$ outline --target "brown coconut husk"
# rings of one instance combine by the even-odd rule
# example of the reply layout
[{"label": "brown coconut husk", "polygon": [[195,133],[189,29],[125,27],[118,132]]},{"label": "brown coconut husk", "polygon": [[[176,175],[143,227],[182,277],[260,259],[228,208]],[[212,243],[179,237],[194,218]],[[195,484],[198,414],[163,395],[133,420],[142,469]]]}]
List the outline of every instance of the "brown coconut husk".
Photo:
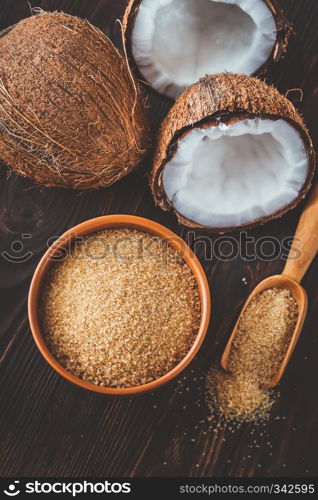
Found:
[{"label": "brown coconut husk", "polygon": [[[278,5],[276,0],[263,0],[272,13],[276,24],[276,41],[272,51],[267,61],[252,75],[260,77],[266,73],[269,65],[273,62],[278,62],[285,55],[290,37],[293,32],[293,26],[287,19],[283,11]],[[140,72],[134,60],[134,59],[131,47],[131,39],[136,17],[142,0],[129,0],[124,14],[122,23],[123,29],[123,38],[130,64],[133,68],[139,80],[148,85],[147,82],[143,82],[144,78]],[[171,101],[171,98],[167,96],[162,96],[168,100]],[[159,93],[150,87],[155,94]]]},{"label": "brown coconut husk", "polygon": [[[311,185],[315,167],[315,153],[310,135],[301,117],[291,102],[283,96],[273,87],[254,77],[230,73],[224,73],[207,76],[191,86],[178,98],[166,117],[161,126],[154,158],[151,180],[151,188],[156,204],[166,211],[173,210],[177,216],[179,222],[186,226],[196,228],[202,228],[221,233],[239,229],[244,229],[267,222],[269,220],[280,217],[285,213],[296,206],[305,196]],[[304,141],[309,165],[306,182],[295,200],[275,213],[265,217],[257,219],[248,224],[237,227],[216,228],[203,226],[187,219],[177,212],[167,197],[163,187],[162,175],[165,165],[174,155],[177,149],[179,140],[196,127],[210,127],[216,125],[221,121],[227,123],[254,117],[276,120],[284,119],[299,131]]]},{"label": "brown coconut husk", "polygon": [[87,21],[62,13],[39,13],[2,32],[0,40],[0,158],[16,173],[31,178],[45,186],[85,189],[107,186],[126,175],[138,165],[150,149],[150,138],[145,111],[145,103],[129,69],[127,62],[104,34]]}]

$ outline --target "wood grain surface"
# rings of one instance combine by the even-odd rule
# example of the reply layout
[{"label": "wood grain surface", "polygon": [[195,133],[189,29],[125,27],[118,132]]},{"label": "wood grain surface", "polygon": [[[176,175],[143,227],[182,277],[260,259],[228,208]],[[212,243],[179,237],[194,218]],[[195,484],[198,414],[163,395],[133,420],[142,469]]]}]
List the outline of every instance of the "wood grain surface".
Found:
[{"label": "wood grain surface", "polygon": [[[58,189],[42,189],[28,180],[10,174],[5,166],[1,166],[0,223],[1,254],[0,261],[0,300],[1,308],[0,331],[1,381],[0,469],[1,476],[143,476],[315,476],[318,472],[318,405],[317,392],[318,370],[318,259],[314,261],[303,282],[309,296],[309,313],[295,353],[279,388],[281,395],[268,423],[257,427],[245,425],[238,429],[229,427],[218,428],[216,421],[207,421],[208,411],[202,395],[202,377],[209,366],[219,358],[235,320],[248,293],[261,279],[281,271],[284,265],[283,255],[265,261],[258,258],[251,260],[238,256],[229,261],[218,255],[204,254],[202,241],[196,240],[200,235],[178,226],[174,217],[154,207],[147,183],[150,161],[142,168],[110,188],[84,194]],[[28,289],[33,272],[50,239],[59,235],[68,228],[89,218],[111,213],[129,213],[150,218],[171,228],[189,242],[200,258],[210,282],[212,297],[212,318],[207,338],[196,359],[180,379],[154,393],[130,399],[111,398],[86,392],[70,385],[54,372],[42,358],[34,343],[29,329],[26,306]],[[296,31],[284,60],[270,67],[266,79],[291,99],[303,114],[317,146],[318,134],[318,54],[318,0],[279,0]],[[59,10],[87,18],[120,44],[120,37],[115,21],[122,13],[125,2],[121,0],[36,0],[30,4],[50,11]],[[274,237],[280,242],[293,235],[303,205],[281,219],[247,234],[260,242],[265,237]],[[4,28],[31,14],[30,6],[26,0],[0,0],[0,27]],[[154,136],[168,107],[158,96],[151,96],[151,113]],[[234,233],[225,247],[231,248],[240,236]],[[216,242],[217,236],[206,236],[206,242]],[[16,257],[18,262],[8,262],[8,255]]]}]

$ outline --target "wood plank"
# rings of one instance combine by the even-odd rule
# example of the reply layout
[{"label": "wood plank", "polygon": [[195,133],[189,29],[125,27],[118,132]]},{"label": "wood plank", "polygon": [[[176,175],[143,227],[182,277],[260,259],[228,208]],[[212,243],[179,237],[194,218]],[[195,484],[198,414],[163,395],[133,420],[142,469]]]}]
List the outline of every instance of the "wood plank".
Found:
[{"label": "wood plank", "polygon": [[[274,410],[272,420],[263,426],[244,425],[239,429],[219,429],[216,422],[209,422],[200,378],[214,361],[218,359],[232,326],[249,291],[263,278],[280,271],[284,265],[281,258],[266,263],[257,258],[249,263],[239,256],[228,262],[204,255],[203,246],[198,242],[199,234],[178,226],[174,217],[154,207],[147,183],[148,164],[110,188],[84,194],[56,189],[42,189],[29,181],[8,173],[5,167],[1,167],[0,222],[1,251],[10,251],[10,245],[24,234],[30,234],[31,238],[23,240],[26,253],[31,251],[32,257],[19,264],[11,264],[2,256],[0,260],[0,299],[3,309],[0,322],[1,392],[2,421],[0,427],[0,472],[7,476],[158,476],[312,476],[318,473],[317,439],[318,407],[314,384],[318,376],[318,350],[317,346],[318,298],[317,292],[318,260],[314,262],[304,281],[309,297],[309,314],[298,346],[280,388],[281,398]],[[110,398],[85,392],[70,385],[53,372],[42,358],[32,340],[27,321],[26,298],[31,277],[37,263],[46,248],[48,238],[56,237],[67,229],[86,219],[109,213],[130,213],[154,219],[175,231],[194,247],[206,271],[211,287],[213,305],[211,325],[206,341],[197,358],[181,379],[151,394],[130,399]],[[296,29],[285,59],[270,68],[267,80],[285,93],[290,89],[302,88],[303,94],[296,91],[288,93],[304,115],[317,145],[318,137],[317,115],[318,109],[317,67],[318,17],[317,0],[279,0]],[[49,10],[61,10],[87,18],[106,32],[120,45],[120,37],[113,21],[121,14],[125,2],[120,0],[42,0],[30,4]],[[292,235],[300,213],[300,207],[281,219],[247,234],[256,238],[274,236],[280,242]],[[31,14],[28,4],[19,0],[2,0],[0,6],[0,27],[6,27]],[[152,124],[155,133],[168,107],[159,97],[151,96]],[[210,242],[215,243],[217,236],[208,236]],[[239,240],[239,235],[233,233],[234,242]]]}]

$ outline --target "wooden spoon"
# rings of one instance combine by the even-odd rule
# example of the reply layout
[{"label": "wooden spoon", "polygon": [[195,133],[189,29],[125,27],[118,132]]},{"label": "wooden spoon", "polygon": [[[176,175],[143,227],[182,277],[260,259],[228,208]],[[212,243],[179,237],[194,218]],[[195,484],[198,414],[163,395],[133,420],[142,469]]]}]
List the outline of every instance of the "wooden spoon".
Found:
[{"label": "wooden spoon", "polygon": [[267,386],[271,388],[278,384],[285,370],[297,342],[306,316],[308,301],[306,292],[300,284],[299,284],[315,256],[318,250],[318,183],[313,190],[310,198],[300,218],[288,257],[285,267],[282,274],[269,277],[261,282],[253,291],[248,298],[236,323],[225,349],[221,359],[221,366],[226,370],[228,370],[229,355],[234,338],[237,332],[238,325],[241,317],[251,300],[258,294],[269,288],[279,288],[289,290],[298,304],[299,313],[294,332],[291,338],[289,346],[277,372]]}]

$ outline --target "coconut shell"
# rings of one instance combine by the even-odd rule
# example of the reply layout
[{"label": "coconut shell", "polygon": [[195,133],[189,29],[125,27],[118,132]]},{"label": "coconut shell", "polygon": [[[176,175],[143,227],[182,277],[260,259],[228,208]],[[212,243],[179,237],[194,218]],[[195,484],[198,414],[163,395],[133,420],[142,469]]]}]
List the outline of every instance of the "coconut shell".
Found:
[{"label": "coconut shell", "polygon": [[127,62],[105,35],[87,21],[62,13],[42,13],[26,19],[1,33],[0,44],[0,158],[18,174],[29,177],[45,186],[85,189],[107,186],[126,175],[140,163],[150,149],[150,138],[145,111],[145,103],[129,69]]},{"label": "coconut shell", "polygon": [[208,228],[185,218],[176,211],[179,222],[190,227],[203,228],[222,233],[236,229],[242,229],[265,223],[271,219],[279,217],[297,205],[305,196],[311,185],[315,167],[315,154],[311,138],[303,120],[291,102],[279,93],[275,88],[256,78],[243,75],[228,73],[207,76],[186,89],[173,105],[161,126],[154,158],[151,180],[151,188],[156,203],[164,210],[175,210],[165,194],[162,181],[162,175],[165,164],[172,158],[177,149],[179,140],[196,127],[207,127],[215,125],[222,121],[226,123],[248,118],[284,119],[297,129],[303,138],[307,154],[309,167],[306,181],[298,196],[292,203],[269,216],[255,220],[243,226],[232,228]]},{"label": "coconut shell", "polygon": [[[259,77],[265,74],[270,63],[273,62],[277,62],[285,55],[290,37],[293,32],[293,27],[290,22],[286,19],[284,13],[275,0],[263,0],[272,13],[274,19],[276,24],[276,41],[273,49],[267,61],[257,70],[253,76],[257,76]],[[140,72],[134,60],[134,59],[131,47],[131,39],[136,17],[142,0],[129,0],[124,14],[122,23],[123,29],[123,36],[126,49],[130,63],[136,73],[137,77],[143,82],[144,78]],[[171,101],[171,97],[164,96],[167,100]],[[159,93],[154,89],[152,89],[154,93]]]}]

